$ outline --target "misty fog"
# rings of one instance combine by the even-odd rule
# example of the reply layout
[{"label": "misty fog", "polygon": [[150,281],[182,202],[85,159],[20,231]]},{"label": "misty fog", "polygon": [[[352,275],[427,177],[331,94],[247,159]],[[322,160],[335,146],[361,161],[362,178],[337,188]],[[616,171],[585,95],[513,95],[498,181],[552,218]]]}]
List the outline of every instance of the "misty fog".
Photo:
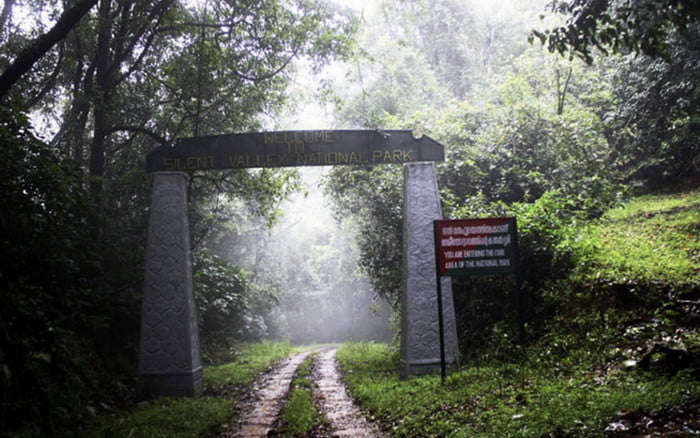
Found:
[{"label": "misty fog", "polygon": [[346,221],[340,225],[333,217],[320,185],[326,168],[299,168],[302,180],[302,189],[280,206],[281,218],[270,230],[258,224],[249,224],[256,232],[250,233],[251,238],[244,245],[249,253],[245,261],[255,283],[275,288],[279,302],[275,336],[299,344],[370,340],[387,341],[392,339],[390,307],[371,290],[368,281],[357,267],[357,251],[353,237],[352,223]]}]

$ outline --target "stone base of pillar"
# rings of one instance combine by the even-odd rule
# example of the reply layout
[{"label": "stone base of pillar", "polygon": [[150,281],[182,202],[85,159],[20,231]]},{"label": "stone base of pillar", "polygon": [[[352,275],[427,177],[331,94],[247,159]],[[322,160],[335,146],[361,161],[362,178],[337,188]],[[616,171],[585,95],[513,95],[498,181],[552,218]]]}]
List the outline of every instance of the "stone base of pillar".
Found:
[{"label": "stone base of pillar", "polygon": [[146,374],[138,376],[136,392],[138,400],[145,400],[161,396],[171,396],[175,397],[186,396],[201,396],[203,389],[202,366],[190,373],[172,374]]}]

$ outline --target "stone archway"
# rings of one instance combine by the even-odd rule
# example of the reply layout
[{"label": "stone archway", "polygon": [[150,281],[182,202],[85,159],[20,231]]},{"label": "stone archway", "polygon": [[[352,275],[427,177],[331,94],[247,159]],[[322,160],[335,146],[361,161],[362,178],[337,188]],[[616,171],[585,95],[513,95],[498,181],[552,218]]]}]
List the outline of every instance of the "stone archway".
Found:
[{"label": "stone archway", "polygon": [[[415,139],[410,131],[291,131],[199,137],[180,140],[173,148],[159,147],[147,157],[147,170],[154,175],[146,259],[137,391],[142,398],[164,395],[199,395],[202,390],[202,371],[195,304],[187,211],[187,171],[236,168],[324,165],[404,164],[404,204],[401,337],[402,376],[438,371],[440,360],[433,221],[442,218],[434,162],[444,160],[444,147],[427,136]],[[446,352],[447,362],[453,362],[458,355],[455,319],[450,279],[444,277],[442,285]]]}]

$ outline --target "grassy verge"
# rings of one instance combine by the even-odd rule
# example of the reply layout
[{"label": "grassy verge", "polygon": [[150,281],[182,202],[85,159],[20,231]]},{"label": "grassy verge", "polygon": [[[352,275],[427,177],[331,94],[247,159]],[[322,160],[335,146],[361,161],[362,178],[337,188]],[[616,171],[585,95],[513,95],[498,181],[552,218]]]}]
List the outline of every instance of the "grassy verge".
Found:
[{"label": "grassy verge", "polygon": [[288,356],[292,350],[291,344],[280,342],[258,342],[242,344],[236,361],[231,363],[217,366],[206,367],[204,370],[204,384],[206,388],[214,390],[225,386],[236,385],[246,385],[252,382],[258,374],[265,371],[274,363]]},{"label": "grassy verge", "polygon": [[394,436],[409,437],[530,437],[557,436],[594,437],[606,436],[606,427],[622,412],[654,410],[672,404],[680,404],[700,398],[700,385],[686,373],[667,378],[623,371],[603,377],[583,368],[563,370],[555,366],[545,366],[539,361],[476,367],[452,373],[443,386],[437,374],[400,381],[397,374],[398,358],[389,346],[381,344],[344,344],[338,355],[350,391],[377,418],[381,419],[385,430]]},{"label": "grassy verge", "polygon": [[313,397],[311,375],[317,353],[312,353],[302,363],[298,369],[293,380],[292,380],[290,393],[285,407],[282,414],[282,430],[284,436],[292,435],[293,436],[308,434],[320,427],[325,427],[327,423],[317,408]]},{"label": "grassy verge", "polygon": [[660,195],[649,195],[636,198],[622,207],[610,210],[598,221],[585,229],[577,244],[578,251],[585,255],[579,267],[578,275],[589,278],[593,277],[640,283],[662,282],[680,287],[700,284],[700,189],[683,193]]},{"label": "grassy verge", "polygon": [[[231,421],[235,411],[234,400],[218,397],[180,398],[164,398],[138,404],[132,408],[123,410],[110,415],[104,415],[82,428],[62,433],[62,437],[81,437],[99,438],[118,437],[141,438],[190,438],[214,436],[221,425]],[[248,385],[262,372],[269,368],[273,363],[285,357],[292,349],[288,343],[261,342],[242,345],[236,362],[220,366],[204,368],[204,385],[210,389],[219,389],[228,385]]]},{"label": "grassy verge", "polygon": [[557,308],[542,335],[550,346],[577,351],[586,351],[594,367],[618,366],[625,361],[636,362],[645,369],[668,373],[684,368],[700,368],[700,241],[700,189],[679,193],[641,196],[621,207],[609,211],[601,218],[582,228],[572,246],[578,257],[578,263],[567,279],[562,279],[545,292]]},{"label": "grassy verge", "polygon": [[[700,268],[700,190],[681,193],[641,197],[572,232],[573,240],[565,242],[576,256],[576,266],[565,276],[534,292],[540,306],[535,311],[531,343],[526,346],[507,345],[509,353],[451,374],[442,386],[438,376],[418,377],[403,381],[398,378],[398,354],[384,344],[346,344],[337,353],[351,393],[364,404],[394,437],[596,437],[617,436],[615,430],[623,430],[630,418],[645,418],[643,425],[657,412],[669,412],[678,406],[689,406],[696,411],[700,396]],[[671,428],[676,419],[657,421],[659,429]],[[645,426],[627,436],[651,436]]]},{"label": "grassy verge", "polygon": [[101,417],[79,432],[73,431],[66,436],[103,438],[114,437],[147,438],[187,438],[213,436],[221,425],[230,420],[233,412],[233,402],[222,398],[206,397],[199,398],[165,398],[141,404],[131,410],[120,412],[114,415]]}]

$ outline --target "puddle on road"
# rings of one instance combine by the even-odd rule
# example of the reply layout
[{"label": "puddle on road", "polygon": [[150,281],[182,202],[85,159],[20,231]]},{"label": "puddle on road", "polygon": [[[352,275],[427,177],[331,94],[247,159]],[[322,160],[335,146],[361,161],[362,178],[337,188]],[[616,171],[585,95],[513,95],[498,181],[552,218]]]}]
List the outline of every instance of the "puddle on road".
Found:
[{"label": "puddle on road", "polygon": [[315,372],[317,388],[317,395],[321,402],[321,408],[332,425],[332,437],[375,438],[382,438],[383,436],[374,425],[370,424],[348,394],[345,387],[341,381],[341,376],[335,359],[336,349],[327,349],[319,352]]},{"label": "puddle on road", "polygon": [[244,407],[239,421],[235,430],[228,431],[221,434],[219,438],[231,438],[235,437],[246,438],[253,438],[266,437],[274,427],[281,410],[289,392],[291,381],[297,368],[309,353],[300,353],[290,357],[277,368],[268,374],[264,376],[262,380],[256,383],[253,389],[257,395],[256,399]]}]

